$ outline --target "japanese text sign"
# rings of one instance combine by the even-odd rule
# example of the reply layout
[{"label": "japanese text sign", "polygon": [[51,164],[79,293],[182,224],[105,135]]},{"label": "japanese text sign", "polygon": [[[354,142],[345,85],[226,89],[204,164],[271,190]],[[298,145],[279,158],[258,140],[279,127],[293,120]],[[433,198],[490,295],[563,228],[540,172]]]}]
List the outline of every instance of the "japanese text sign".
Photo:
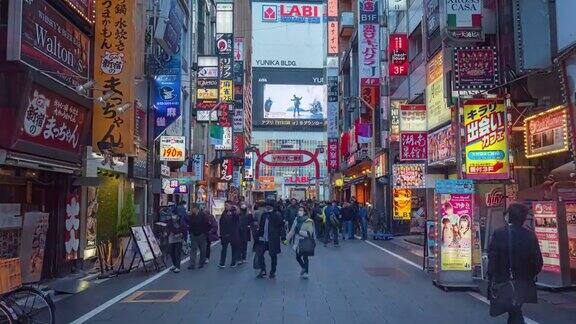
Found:
[{"label": "japanese text sign", "polygon": [[379,0],[360,0],[358,3],[358,17],[359,21],[358,36],[359,74],[360,92],[363,98],[375,108],[379,103],[379,97],[378,93],[380,81],[380,29],[378,17],[378,12]]},{"label": "japanese text sign", "polygon": [[179,73],[174,75],[156,75],[154,78],[154,115],[154,132],[155,138],[158,136],[181,115],[181,111],[180,107],[181,101],[181,77]]},{"label": "japanese text sign", "polygon": [[328,54],[332,55],[340,53],[339,52],[339,25],[338,21],[329,21],[328,24]]},{"label": "japanese text sign", "polygon": [[338,171],[339,167],[339,150],[338,139],[330,138],[328,140],[328,146],[327,167],[330,172],[333,172]]},{"label": "japanese text sign", "polygon": [[220,82],[219,90],[220,100],[222,102],[228,103],[232,103],[234,101],[233,92],[233,81],[231,80],[224,80],[222,79],[218,82]]},{"label": "japanese text sign", "polygon": [[85,124],[86,114],[86,109],[67,99],[59,96],[52,92],[38,85],[33,85],[29,97],[20,136],[24,140],[50,147],[74,153],[79,153],[81,146],[81,140]]},{"label": "japanese text sign", "polygon": [[185,148],[185,136],[160,136],[160,161],[183,161],[186,159]]},{"label": "japanese text sign", "polygon": [[411,220],[412,210],[412,189],[393,189],[393,211],[394,209],[393,218],[395,220],[407,221]]},{"label": "japanese text sign", "polygon": [[233,161],[230,159],[223,159],[220,165],[220,180],[227,181],[231,181],[233,176]]},{"label": "japanese text sign", "polygon": [[507,142],[506,115],[506,110],[503,100],[497,99],[471,99],[464,102],[464,121],[465,129],[466,178],[471,179],[507,179],[509,176],[509,168]]},{"label": "japanese text sign", "polygon": [[443,72],[444,65],[443,58],[443,53],[440,52],[432,58],[427,64],[426,93],[427,119],[428,131],[451,120],[451,111],[447,106],[444,91],[445,90]]},{"label": "japanese text sign", "polygon": [[338,17],[338,0],[329,0],[327,1],[328,13],[328,17]]},{"label": "japanese text sign", "polygon": [[133,61],[135,34],[134,1],[124,0],[113,1],[109,0],[97,0],[96,5],[95,42],[94,79],[101,90],[95,90],[95,96],[101,96],[105,93],[111,93],[112,97],[104,104],[96,103],[93,110],[93,148],[99,150],[100,147],[111,148],[114,152],[134,155],[136,151],[134,143],[134,116],[131,110],[122,114],[116,109],[123,104],[134,104],[134,72]]},{"label": "japanese text sign", "polygon": [[401,132],[400,137],[400,160],[404,161],[408,161],[427,160],[427,132]]},{"label": "japanese text sign", "polygon": [[527,158],[532,158],[569,151],[570,143],[568,137],[568,131],[567,127],[568,119],[568,110],[564,107],[557,107],[533,116],[525,118],[525,152]]},{"label": "japanese text sign", "polygon": [[426,105],[400,105],[400,131],[421,132],[426,131]]},{"label": "japanese text sign", "polygon": [[389,70],[390,76],[406,76],[408,73],[409,64],[408,55],[408,38],[406,34],[391,34],[389,37]]},{"label": "japanese text sign", "polygon": [[409,188],[407,189],[425,188],[425,164],[394,164],[392,172],[393,174],[393,184],[394,188]]},{"label": "japanese text sign", "polygon": [[561,273],[558,225],[558,213],[557,202],[553,201],[537,201],[532,203],[532,208],[534,216],[534,228],[541,249],[543,261],[543,270],[551,272]]}]

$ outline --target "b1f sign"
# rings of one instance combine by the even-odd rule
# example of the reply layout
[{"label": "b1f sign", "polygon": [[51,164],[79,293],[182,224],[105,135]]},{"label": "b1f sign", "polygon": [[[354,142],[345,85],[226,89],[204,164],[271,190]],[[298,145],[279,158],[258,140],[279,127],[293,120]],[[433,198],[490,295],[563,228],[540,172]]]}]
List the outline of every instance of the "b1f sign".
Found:
[{"label": "b1f sign", "polygon": [[378,23],[379,21],[378,13],[379,13],[378,7],[379,3],[379,0],[359,0],[359,20],[361,24],[366,23]]},{"label": "b1f sign", "polygon": [[408,38],[406,34],[391,34],[389,40],[389,74],[392,76],[406,76],[408,73],[409,62],[408,57]]}]

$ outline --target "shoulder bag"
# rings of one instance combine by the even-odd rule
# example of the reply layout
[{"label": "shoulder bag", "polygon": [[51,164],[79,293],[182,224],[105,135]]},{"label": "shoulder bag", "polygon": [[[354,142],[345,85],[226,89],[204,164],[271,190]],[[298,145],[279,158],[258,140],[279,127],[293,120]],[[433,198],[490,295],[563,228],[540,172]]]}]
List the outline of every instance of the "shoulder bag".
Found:
[{"label": "shoulder bag", "polygon": [[301,238],[298,242],[298,252],[303,255],[306,256],[314,256],[314,253],[316,244],[315,240],[311,236],[310,232],[307,231],[307,237],[305,237]]}]

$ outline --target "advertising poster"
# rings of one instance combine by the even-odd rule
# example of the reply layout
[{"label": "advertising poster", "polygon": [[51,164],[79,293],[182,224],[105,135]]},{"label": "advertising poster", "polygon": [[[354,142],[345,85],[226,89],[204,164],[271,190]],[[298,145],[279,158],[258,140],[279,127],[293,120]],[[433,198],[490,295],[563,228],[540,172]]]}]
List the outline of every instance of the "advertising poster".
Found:
[{"label": "advertising poster", "polygon": [[552,109],[525,119],[525,128],[526,158],[534,158],[542,156],[564,152],[568,151],[570,146],[568,131],[568,110],[564,107]]},{"label": "advertising poster", "polygon": [[400,105],[400,131],[415,132],[426,132],[426,105],[405,105]]},{"label": "advertising poster", "polygon": [[400,138],[400,107],[407,102],[404,100],[390,100],[390,114],[391,118],[390,123],[390,142],[398,142]]},{"label": "advertising poster", "polygon": [[149,224],[142,227],[148,240],[150,246],[153,252],[156,257],[160,257],[162,256],[162,252],[160,248],[159,243],[154,234]]},{"label": "advertising poster", "polygon": [[84,252],[84,259],[87,253],[93,253],[93,257],[96,255],[97,237],[97,214],[99,205],[98,202],[98,187],[87,187],[87,200],[86,223],[85,228],[86,228]]},{"label": "advertising poster", "polygon": [[560,266],[560,260],[559,241],[557,217],[557,203],[554,201],[540,201],[538,202],[532,202],[532,209],[534,217],[534,229],[539,242],[540,247],[544,263],[543,270],[558,273],[561,271]]},{"label": "advertising poster", "polygon": [[275,177],[273,176],[259,176],[261,177],[257,178],[255,191],[256,190],[263,191],[268,191],[275,190]]},{"label": "advertising poster", "polygon": [[497,85],[499,76],[498,73],[498,58],[495,47],[456,47],[454,50],[454,70],[455,90],[489,89]]},{"label": "advertising poster", "polygon": [[454,125],[451,124],[428,134],[428,164],[432,166],[440,164],[444,164],[450,161],[455,161],[456,157],[456,146],[454,132]]},{"label": "advertising poster", "polygon": [[134,15],[135,9],[135,1],[125,1],[125,10],[112,10],[110,4],[105,1],[96,1],[96,7],[95,37],[94,44],[95,51],[94,68],[94,79],[101,90],[94,91],[94,96],[98,97],[107,91],[114,94],[103,106],[96,102],[93,107],[92,132],[92,145],[94,150],[99,151],[103,148],[112,150],[116,153],[135,155],[136,149],[134,142],[134,121],[132,109],[123,114],[119,114],[115,109],[124,104],[134,104],[134,83],[135,75],[132,57],[134,52],[136,31]]},{"label": "advertising poster", "polygon": [[263,96],[264,100],[263,104],[264,110],[263,117],[266,119],[311,119],[322,120],[326,118],[327,98],[327,89],[325,85],[296,85],[266,84],[264,88]]},{"label": "advertising poster", "polygon": [[162,187],[163,193],[168,195],[173,194],[184,194],[188,193],[188,185],[192,180],[189,178],[162,178]]},{"label": "advertising poster", "polygon": [[184,161],[186,157],[185,150],[185,136],[160,136],[160,161]]},{"label": "advertising poster", "polygon": [[222,131],[222,139],[219,143],[215,145],[215,149],[218,150],[232,150],[233,144],[233,136],[232,127],[219,127]]},{"label": "advertising poster", "polygon": [[441,270],[446,271],[470,271],[472,267],[472,245],[473,229],[472,225],[473,205],[473,194],[440,194],[440,225],[441,259]]},{"label": "advertising poster", "polygon": [[389,70],[390,76],[404,76],[408,75],[409,64],[408,55],[408,36],[405,34],[390,34],[389,39],[389,46],[390,50],[389,55]]},{"label": "advertising poster", "polygon": [[509,173],[508,151],[506,121],[506,109],[503,100],[491,99],[471,99],[464,102],[464,121],[465,129],[466,178],[473,179],[482,179],[486,180],[495,179],[509,179]]},{"label": "advertising poster", "polygon": [[134,240],[142,257],[144,262],[152,261],[154,258],[150,245],[148,241],[143,226],[132,226],[131,229],[133,234]]},{"label": "advertising poster", "polygon": [[394,209],[393,218],[394,220],[407,221],[411,221],[412,209],[412,190],[408,189],[393,189],[393,205]]},{"label": "advertising poster", "polygon": [[41,278],[46,245],[46,236],[48,231],[49,221],[49,214],[40,212],[26,212],[24,216],[22,231],[21,242],[19,254],[21,260],[22,280],[23,283],[38,282]]},{"label": "advertising poster", "polygon": [[410,189],[425,188],[425,164],[393,164],[393,184],[394,188],[403,188]]},{"label": "advertising poster", "polygon": [[565,201],[566,217],[567,224],[568,244],[568,251],[570,263],[570,267],[572,270],[576,270],[576,201]]},{"label": "advertising poster", "polygon": [[[326,51],[326,41],[324,19],[324,4],[289,2],[254,2],[252,6],[252,31],[253,35],[252,52],[252,67],[257,68],[295,68],[312,69],[323,68]],[[282,40],[279,42],[278,31],[282,31]]]},{"label": "advertising poster", "polygon": [[444,83],[444,74],[443,53],[439,52],[428,62],[427,67],[426,90],[427,123],[427,129],[431,130],[451,120],[451,110],[447,107],[447,103],[445,98]]},{"label": "advertising poster", "polygon": [[401,132],[400,137],[400,160],[405,161],[412,161],[427,160],[427,132]]},{"label": "advertising poster", "polygon": [[[7,59],[19,61],[41,71],[46,71],[46,75],[68,86],[70,85],[74,87],[82,84],[81,80],[90,78],[91,45],[89,36],[83,32],[45,0],[37,0],[33,1],[10,1],[14,3],[9,14],[7,50]],[[93,13],[90,13],[90,21]]]}]

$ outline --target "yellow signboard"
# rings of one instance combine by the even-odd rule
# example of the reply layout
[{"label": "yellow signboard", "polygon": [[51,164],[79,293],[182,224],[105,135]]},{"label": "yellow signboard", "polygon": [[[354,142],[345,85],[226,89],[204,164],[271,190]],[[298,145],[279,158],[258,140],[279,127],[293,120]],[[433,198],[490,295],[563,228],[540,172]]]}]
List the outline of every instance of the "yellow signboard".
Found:
[{"label": "yellow signboard", "polygon": [[218,89],[214,88],[201,88],[197,89],[197,99],[210,100],[217,100],[218,98]]},{"label": "yellow signboard", "polygon": [[465,145],[466,161],[466,178],[471,179],[487,180],[494,179],[507,179],[509,176],[509,168],[507,146],[506,121],[506,111],[503,100],[497,99],[471,99],[464,102],[464,123],[466,130],[466,141]]},{"label": "yellow signboard", "polygon": [[233,95],[233,81],[231,80],[220,80],[220,98],[221,102],[230,103],[232,103],[234,98]]},{"label": "yellow signboard", "polygon": [[394,209],[393,218],[394,220],[411,221],[412,199],[412,193],[411,189],[393,189],[393,205]]},{"label": "yellow signboard", "polygon": [[[92,140],[93,150],[100,152],[104,150],[131,155],[136,155],[136,147],[134,143],[135,132],[134,128],[135,122],[133,105],[134,101],[134,68],[133,64],[135,36],[134,1],[116,1],[112,6],[109,1],[96,0],[95,39],[94,78],[96,85],[94,95],[98,97],[108,98],[104,104],[96,101],[93,111],[93,129]],[[125,105],[129,105],[127,111]]]},{"label": "yellow signboard", "polygon": [[426,95],[427,117],[427,129],[430,130],[451,120],[451,111],[448,107],[444,95],[443,60],[442,50],[433,57],[427,64]]}]

